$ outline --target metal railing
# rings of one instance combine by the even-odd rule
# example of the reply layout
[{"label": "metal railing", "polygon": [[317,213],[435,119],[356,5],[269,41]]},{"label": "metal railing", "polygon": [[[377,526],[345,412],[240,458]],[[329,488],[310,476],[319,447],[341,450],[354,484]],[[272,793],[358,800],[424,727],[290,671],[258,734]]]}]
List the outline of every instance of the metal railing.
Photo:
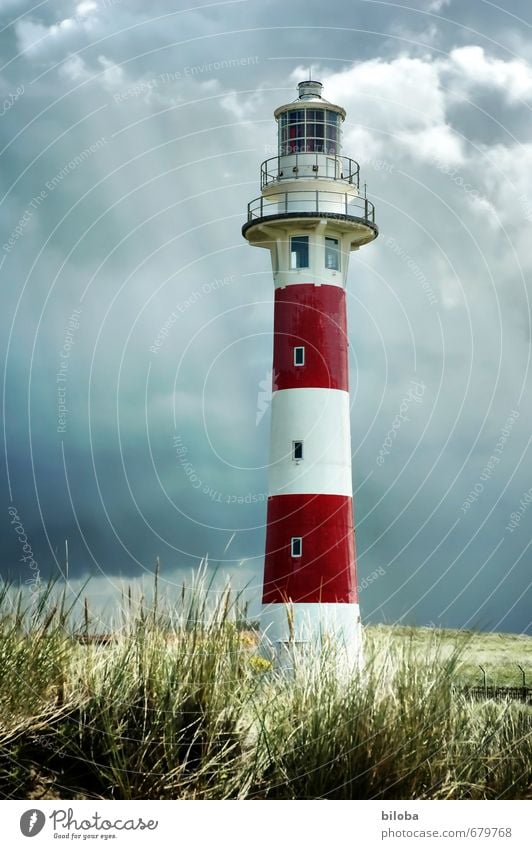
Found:
[{"label": "metal railing", "polygon": [[477,686],[479,687],[467,687],[463,689],[463,693],[470,698],[481,701],[490,700],[501,702],[508,700],[519,701],[532,706],[532,687],[485,686],[487,687]]},{"label": "metal railing", "polygon": [[469,697],[478,700],[493,700],[500,702],[508,700],[519,701],[532,706],[532,687],[527,685],[525,670],[521,664],[516,663],[517,668],[520,670],[522,682],[521,686],[488,685],[487,671],[480,663],[478,668],[482,671],[483,685],[469,686],[463,688],[462,692]]},{"label": "metal railing", "polygon": [[310,179],[314,178],[327,179],[349,183],[359,188],[359,177],[360,167],[358,162],[347,157],[331,154],[303,152],[269,158],[261,164],[261,189],[278,182],[283,179]]},{"label": "metal railing", "polygon": [[337,215],[360,219],[374,226],[375,220],[374,204],[365,197],[355,197],[347,193],[309,190],[277,193],[266,197],[261,196],[252,200],[248,205],[248,222],[266,217],[300,213],[304,215],[319,214]]}]

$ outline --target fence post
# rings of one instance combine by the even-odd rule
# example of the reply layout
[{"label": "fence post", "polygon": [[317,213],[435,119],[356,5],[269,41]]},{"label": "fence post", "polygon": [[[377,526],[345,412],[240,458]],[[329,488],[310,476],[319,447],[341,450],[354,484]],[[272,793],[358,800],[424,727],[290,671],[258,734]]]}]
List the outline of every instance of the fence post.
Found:
[{"label": "fence post", "polygon": [[520,664],[516,664],[520,670],[522,675],[522,694],[523,700],[526,704],[527,691],[526,684],[526,676],[525,671],[521,665]]},{"label": "fence post", "polygon": [[483,674],[483,684],[486,697],[487,695],[487,678],[486,671],[483,666],[479,665],[479,667],[481,670]]}]

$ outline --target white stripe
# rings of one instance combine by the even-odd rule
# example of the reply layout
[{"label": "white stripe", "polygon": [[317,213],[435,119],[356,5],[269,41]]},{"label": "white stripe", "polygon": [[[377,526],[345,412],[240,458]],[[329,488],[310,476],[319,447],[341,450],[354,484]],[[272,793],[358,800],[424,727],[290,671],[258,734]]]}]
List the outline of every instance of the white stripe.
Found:
[{"label": "white stripe", "polygon": [[303,269],[298,271],[278,272],[274,274],[274,288],[279,289],[294,285],[312,285],[316,286],[325,285],[330,285],[345,289],[345,278],[341,272],[329,271],[324,270],[319,272],[313,269]]},{"label": "white stripe", "polygon": [[[300,647],[319,646],[325,638],[333,639],[339,654],[343,653],[351,664],[362,663],[362,633],[359,609],[359,605],[354,603],[295,603],[290,605],[280,604],[263,605],[260,626],[263,648],[267,654],[273,652],[275,661],[281,666],[285,665],[290,658],[290,646]],[[289,625],[289,615],[293,621]]]},{"label": "white stripe", "polygon": [[[273,393],[272,401],[271,440],[269,480],[269,491],[271,495],[291,494],[330,494],[352,496],[349,394],[341,390],[318,388],[283,389]],[[299,462],[292,459],[292,445],[295,440],[303,440],[303,459]]]}]

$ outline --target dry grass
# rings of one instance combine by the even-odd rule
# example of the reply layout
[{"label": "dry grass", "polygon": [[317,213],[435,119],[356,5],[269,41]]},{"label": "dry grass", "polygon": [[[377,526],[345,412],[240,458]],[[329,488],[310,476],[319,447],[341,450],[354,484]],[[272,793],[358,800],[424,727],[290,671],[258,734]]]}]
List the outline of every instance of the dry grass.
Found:
[{"label": "dry grass", "polygon": [[419,634],[376,628],[367,630],[365,671],[347,680],[338,677],[332,648],[318,657],[299,660],[291,677],[279,675],[258,655],[254,634],[238,629],[239,603],[226,589],[210,607],[204,586],[183,592],[175,608],[127,604],[120,628],[106,644],[91,639],[89,615],[79,625],[52,587],[31,607],[5,587],[0,595],[0,791],[5,798],[233,798],[368,798],[391,799],[459,798],[532,798],[532,718],[530,709],[518,704],[471,703],[459,691],[471,645],[478,636],[425,632],[421,652]]}]

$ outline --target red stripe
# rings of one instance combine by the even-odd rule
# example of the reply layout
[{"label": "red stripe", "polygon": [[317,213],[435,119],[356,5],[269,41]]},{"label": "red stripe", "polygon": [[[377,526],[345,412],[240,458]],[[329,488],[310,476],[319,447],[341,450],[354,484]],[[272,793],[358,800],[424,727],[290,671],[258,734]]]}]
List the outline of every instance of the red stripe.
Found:
[{"label": "red stripe", "polygon": [[[348,496],[301,494],[273,496],[268,499],[266,549],[263,596],[263,603],[282,602],[330,602],[356,603],[358,598],[356,580],[355,545],[352,508],[352,498]],[[301,558],[291,557],[291,540],[294,536],[303,538]]]},{"label": "red stripe", "polygon": [[[345,291],[340,287],[329,285],[317,286],[305,283],[278,288],[275,293],[274,326],[274,389],[313,387],[338,389],[348,391],[348,350]],[[299,367],[294,365],[294,346],[305,346],[305,365]]]}]

